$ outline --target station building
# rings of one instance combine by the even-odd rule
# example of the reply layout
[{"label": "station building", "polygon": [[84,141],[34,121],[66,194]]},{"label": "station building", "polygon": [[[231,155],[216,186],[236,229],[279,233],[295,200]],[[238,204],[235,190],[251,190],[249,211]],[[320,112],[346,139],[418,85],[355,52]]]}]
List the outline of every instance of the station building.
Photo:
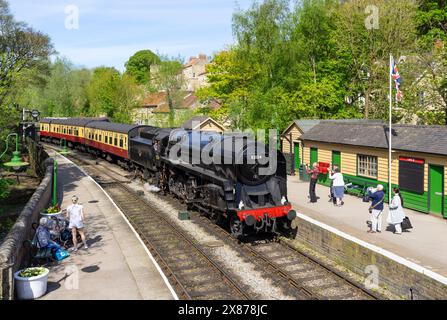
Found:
[{"label": "station building", "polygon": [[[298,137],[300,149],[293,152],[301,151],[298,155],[301,164],[311,164],[315,162],[339,166],[345,178],[345,183],[351,183],[360,189],[381,184],[388,190],[388,125],[379,122],[351,121],[320,121]],[[447,173],[447,126],[393,125],[392,130],[392,185],[400,187],[404,199],[405,207],[426,213],[430,213],[447,218],[447,185],[446,181]],[[319,184],[329,185],[330,181],[327,174],[320,174]]]},{"label": "station building", "polygon": [[284,153],[287,161],[288,168],[288,172],[292,171],[293,174],[298,173],[298,169],[301,164],[303,164],[303,142],[300,140],[301,136],[323,121],[325,122],[338,123],[363,123],[382,124],[383,120],[357,119],[334,119],[330,120],[310,119],[300,119],[292,122],[283,132],[280,139],[282,152]]}]

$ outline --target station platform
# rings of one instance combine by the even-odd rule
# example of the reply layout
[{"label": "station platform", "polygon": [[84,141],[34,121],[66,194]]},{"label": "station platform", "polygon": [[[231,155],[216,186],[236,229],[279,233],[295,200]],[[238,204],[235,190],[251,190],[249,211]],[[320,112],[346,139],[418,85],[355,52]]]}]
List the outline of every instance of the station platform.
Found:
[{"label": "station platform", "polygon": [[71,197],[76,194],[83,205],[86,216],[86,230],[88,249],[84,249],[81,245],[77,252],[70,252],[70,257],[50,267],[50,271],[47,294],[40,299],[47,300],[171,300],[176,298],[175,294],[154,260],[130,225],[117,207],[99,186],[78,167],[67,159],[49,150],[50,155],[58,161],[58,190],[63,210],[71,203]]},{"label": "station platform", "polygon": [[296,211],[301,215],[322,223],[366,243],[388,251],[410,262],[434,272],[437,280],[442,282],[447,280],[447,220],[434,215],[430,215],[404,208],[405,213],[410,219],[413,229],[404,232],[400,235],[394,234],[392,230],[387,230],[386,218],[388,214],[388,206],[384,210],[382,218],[382,232],[373,234],[367,233],[368,228],[366,222],[370,217],[368,210],[370,203],[364,203],[361,198],[345,194],[344,206],[338,207],[329,202],[329,188],[318,184],[315,191],[320,198],[317,203],[309,203],[308,194],[309,182],[301,182],[297,176],[288,176],[288,196]]}]

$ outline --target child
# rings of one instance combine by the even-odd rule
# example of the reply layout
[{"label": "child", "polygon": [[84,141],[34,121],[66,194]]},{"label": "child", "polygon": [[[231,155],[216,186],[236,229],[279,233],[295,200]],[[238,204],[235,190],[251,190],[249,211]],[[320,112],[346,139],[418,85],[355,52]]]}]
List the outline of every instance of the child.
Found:
[{"label": "child", "polygon": [[78,203],[78,197],[74,195],[72,198],[72,203],[67,209],[67,218],[69,218],[69,228],[72,230],[73,248],[70,249],[75,252],[77,251],[77,232],[79,232],[85,249],[88,249],[88,244],[87,246],[84,230],[84,226],[85,216],[83,210],[83,206]]}]

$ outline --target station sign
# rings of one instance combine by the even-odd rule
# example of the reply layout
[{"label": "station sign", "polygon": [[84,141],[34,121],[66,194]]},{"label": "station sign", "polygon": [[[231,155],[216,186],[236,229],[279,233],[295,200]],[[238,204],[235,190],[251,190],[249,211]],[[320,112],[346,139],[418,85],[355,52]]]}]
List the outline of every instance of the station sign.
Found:
[{"label": "station sign", "polygon": [[425,164],[425,160],[424,159],[420,159],[408,157],[404,157],[403,156],[399,157],[400,162],[401,161],[413,163],[420,164]]}]

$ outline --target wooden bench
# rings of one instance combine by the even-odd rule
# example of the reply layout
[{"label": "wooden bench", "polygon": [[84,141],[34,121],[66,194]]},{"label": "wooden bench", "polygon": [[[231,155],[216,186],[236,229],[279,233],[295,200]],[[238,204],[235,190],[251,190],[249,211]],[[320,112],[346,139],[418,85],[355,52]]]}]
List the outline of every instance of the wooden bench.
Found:
[{"label": "wooden bench", "polygon": [[370,187],[376,187],[376,183],[366,181],[362,179],[354,177],[348,177],[346,178],[345,179],[345,183],[348,184],[352,184],[352,186],[346,188],[347,193],[353,195],[360,197],[362,197],[367,194],[367,189]]}]

